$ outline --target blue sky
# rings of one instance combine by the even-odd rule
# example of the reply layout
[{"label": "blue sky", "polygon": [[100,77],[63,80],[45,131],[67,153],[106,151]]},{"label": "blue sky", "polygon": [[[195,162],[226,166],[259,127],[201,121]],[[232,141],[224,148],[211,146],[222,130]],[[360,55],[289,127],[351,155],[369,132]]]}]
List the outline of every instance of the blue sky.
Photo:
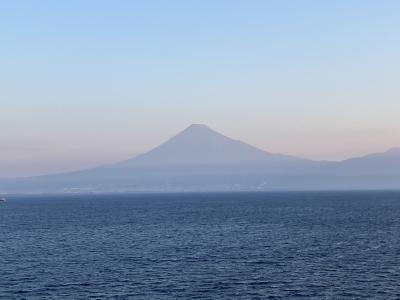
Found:
[{"label": "blue sky", "polygon": [[229,136],[246,141],[268,151],[292,154],[315,159],[339,159],[400,146],[400,94],[398,86],[400,75],[400,1],[121,1],[8,1],[0,2],[0,100],[1,108],[0,129],[0,176],[28,175],[82,168],[127,158],[155,146],[192,123],[204,123]]}]

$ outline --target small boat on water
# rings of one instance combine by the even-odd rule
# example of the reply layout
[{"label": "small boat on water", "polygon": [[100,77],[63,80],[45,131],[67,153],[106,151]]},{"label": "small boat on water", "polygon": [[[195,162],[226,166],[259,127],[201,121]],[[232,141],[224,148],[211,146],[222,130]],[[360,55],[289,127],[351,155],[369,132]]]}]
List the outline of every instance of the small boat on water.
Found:
[{"label": "small boat on water", "polygon": [[0,197],[0,202],[5,202],[8,200],[4,197]]}]

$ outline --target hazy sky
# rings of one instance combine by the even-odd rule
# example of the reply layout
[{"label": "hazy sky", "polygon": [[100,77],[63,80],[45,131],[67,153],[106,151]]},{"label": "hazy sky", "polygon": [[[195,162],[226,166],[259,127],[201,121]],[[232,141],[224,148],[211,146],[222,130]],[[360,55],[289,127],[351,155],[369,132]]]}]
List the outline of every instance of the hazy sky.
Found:
[{"label": "hazy sky", "polygon": [[203,123],[231,137],[245,141],[266,150],[318,159],[340,159],[400,146],[400,1],[373,0],[311,1],[224,0],[105,1],[93,0],[15,1],[0,1],[0,176],[28,175],[82,168],[124,159],[152,148],[192,123]]}]

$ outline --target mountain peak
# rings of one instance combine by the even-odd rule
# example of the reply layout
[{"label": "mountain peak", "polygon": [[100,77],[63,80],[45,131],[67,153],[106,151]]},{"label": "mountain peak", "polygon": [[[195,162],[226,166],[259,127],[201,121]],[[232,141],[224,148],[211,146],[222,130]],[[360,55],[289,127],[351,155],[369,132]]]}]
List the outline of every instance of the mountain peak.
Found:
[{"label": "mountain peak", "polygon": [[187,127],[187,129],[210,129],[207,125],[198,123],[194,123]]},{"label": "mountain peak", "polygon": [[274,155],[242,142],[230,138],[214,130],[203,124],[193,124],[182,131],[159,146],[133,159],[132,163],[144,165],[194,166],[225,165],[231,165],[256,164],[274,161],[294,160],[294,158],[281,155]]},{"label": "mountain peak", "polygon": [[180,133],[191,133],[191,134],[199,132],[218,133],[206,125],[204,124],[192,124],[189,126]]},{"label": "mountain peak", "polygon": [[214,130],[203,124],[193,124],[188,127],[179,133],[171,139],[172,141],[181,140],[181,141],[185,140],[193,144],[206,143],[225,140],[230,139],[222,134],[221,134]]}]

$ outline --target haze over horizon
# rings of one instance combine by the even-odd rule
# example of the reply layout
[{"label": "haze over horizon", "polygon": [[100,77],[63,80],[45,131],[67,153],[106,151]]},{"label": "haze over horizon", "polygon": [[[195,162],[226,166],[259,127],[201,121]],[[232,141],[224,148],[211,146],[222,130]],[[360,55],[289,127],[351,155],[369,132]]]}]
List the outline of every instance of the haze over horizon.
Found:
[{"label": "haze over horizon", "polygon": [[383,151],[400,146],[400,107],[398,81],[400,74],[400,1],[336,1],[331,3],[314,1],[203,1],[199,2],[163,1],[76,1],[5,1],[0,4],[0,65],[1,92],[0,177],[26,176],[82,169],[126,159],[155,147],[193,123],[202,123],[228,136],[248,143],[268,152],[287,154],[313,159],[338,160]]},{"label": "haze over horizon", "polygon": [[399,189],[400,175],[400,148],[393,148],[383,152],[337,162],[309,160],[293,156],[267,152],[241,141],[233,139],[214,130],[203,124],[193,124],[163,143],[147,152],[123,161],[82,170],[41,176],[0,180],[0,193],[107,193],[136,192],[230,191],[246,191],[333,190],[378,190]]}]

